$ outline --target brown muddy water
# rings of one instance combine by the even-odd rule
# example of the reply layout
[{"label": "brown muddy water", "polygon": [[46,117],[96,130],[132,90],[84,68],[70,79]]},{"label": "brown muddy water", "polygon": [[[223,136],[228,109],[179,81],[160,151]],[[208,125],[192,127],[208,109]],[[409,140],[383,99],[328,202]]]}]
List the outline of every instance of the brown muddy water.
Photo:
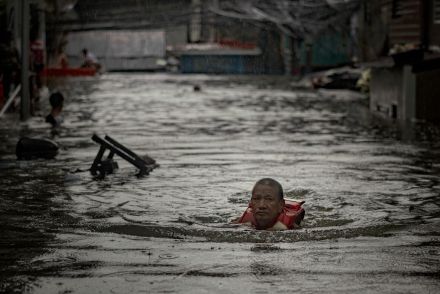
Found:
[{"label": "brown muddy water", "polygon": [[[281,79],[261,77],[188,76],[159,74],[108,74],[95,78],[58,82],[58,86],[66,95],[63,128],[53,137],[61,146],[61,153],[53,160],[16,161],[14,151],[19,136],[52,137],[42,116],[20,124],[11,113],[0,119],[0,191],[0,292],[13,293],[391,293],[438,293],[440,289],[440,134],[438,127],[423,125],[406,128],[391,123],[387,124],[370,115],[367,109],[368,100],[360,95],[344,91],[311,91],[289,89]],[[301,229],[281,232],[263,232],[230,225],[230,221],[245,209],[254,181],[267,176],[279,179],[289,197],[305,199],[306,216]],[[102,180],[96,180],[87,172],[99,148],[91,139],[92,133],[108,134],[141,155],[149,154],[161,165],[148,176],[137,179],[135,167],[116,157],[120,170]],[[47,100],[42,100],[41,115],[48,111]],[[201,85],[201,92],[192,91],[195,84]]]}]

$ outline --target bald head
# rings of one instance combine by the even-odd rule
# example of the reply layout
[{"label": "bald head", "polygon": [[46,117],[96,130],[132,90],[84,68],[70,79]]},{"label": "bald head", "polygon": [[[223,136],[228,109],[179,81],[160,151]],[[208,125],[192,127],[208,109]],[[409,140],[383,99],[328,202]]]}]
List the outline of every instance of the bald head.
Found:
[{"label": "bald head", "polygon": [[277,194],[280,200],[284,199],[284,195],[283,190],[281,184],[277,181],[271,178],[264,178],[257,181],[252,190],[252,194],[253,196],[256,187],[260,185],[266,185],[277,189],[278,193]]}]

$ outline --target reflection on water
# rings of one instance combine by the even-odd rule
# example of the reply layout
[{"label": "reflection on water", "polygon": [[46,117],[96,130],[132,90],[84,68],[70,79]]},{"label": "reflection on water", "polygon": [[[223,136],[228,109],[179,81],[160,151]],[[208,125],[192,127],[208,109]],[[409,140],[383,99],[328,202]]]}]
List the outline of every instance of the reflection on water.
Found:
[{"label": "reflection on water", "polygon": [[[1,243],[0,291],[43,293],[95,293],[97,288],[104,293],[153,292],[162,293],[183,292],[290,292],[295,289],[311,292],[432,292],[440,286],[439,252],[440,132],[435,126],[420,125],[410,128],[379,121],[366,110],[367,101],[363,96],[345,91],[322,91],[294,90],[281,78],[124,74],[109,74],[97,78],[73,80],[56,85],[67,95],[64,126],[54,138],[61,146],[61,151],[55,160],[16,162],[14,152],[19,136],[51,136],[43,117],[35,117],[23,125],[10,117],[1,119],[0,137],[2,141],[0,167],[1,179],[0,224],[3,237]],[[302,229],[288,232],[259,232],[229,224],[230,220],[241,214],[250,196],[249,192],[256,180],[267,175],[281,181],[289,198],[305,199],[306,215]],[[93,133],[108,134],[141,155],[149,154],[161,165],[148,176],[139,179],[133,166],[116,157],[120,170],[101,181],[94,180],[87,171],[99,148],[90,138]],[[195,84],[201,85],[201,92],[192,91]],[[48,109],[42,100],[42,113]]]}]

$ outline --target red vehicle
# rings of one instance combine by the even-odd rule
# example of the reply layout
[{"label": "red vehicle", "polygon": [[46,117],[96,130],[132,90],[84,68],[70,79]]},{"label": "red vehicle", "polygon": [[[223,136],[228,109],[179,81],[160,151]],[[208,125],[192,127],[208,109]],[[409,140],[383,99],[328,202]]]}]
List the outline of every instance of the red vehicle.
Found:
[{"label": "red vehicle", "polygon": [[97,72],[96,68],[90,67],[86,67],[82,68],[44,68],[42,72],[43,77],[44,76],[94,76]]}]

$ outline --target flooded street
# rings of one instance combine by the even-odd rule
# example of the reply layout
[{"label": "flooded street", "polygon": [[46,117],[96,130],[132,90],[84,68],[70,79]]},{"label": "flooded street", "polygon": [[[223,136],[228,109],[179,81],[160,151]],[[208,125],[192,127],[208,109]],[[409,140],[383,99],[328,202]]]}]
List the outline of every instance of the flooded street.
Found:
[{"label": "flooded street", "polygon": [[[25,123],[17,122],[15,114],[8,114],[0,120],[0,233],[0,292],[17,293],[292,293],[438,293],[440,286],[440,131],[428,125],[411,131],[383,122],[368,113],[368,99],[359,94],[342,91],[318,91],[290,89],[276,78],[191,75],[143,74],[106,74],[97,78],[75,79],[57,85],[66,97],[63,128],[53,138],[62,148],[54,160],[16,161],[15,146],[20,136],[52,137],[43,117],[34,117]],[[273,177],[281,182],[288,198],[304,199],[306,214],[301,230],[277,232],[256,231],[228,223],[245,211],[254,182],[263,177]],[[137,178],[135,167],[115,155],[120,170],[102,180],[94,180],[88,171],[100,147],[90,138],[95,133],[101,136],[108,134],[141,156],[148,154],[161,165],[146,177]],[[48,102],[43,99],[41,115],[48,113]],[[201,91],[195,93],[193,85],[201,85]]]}]

